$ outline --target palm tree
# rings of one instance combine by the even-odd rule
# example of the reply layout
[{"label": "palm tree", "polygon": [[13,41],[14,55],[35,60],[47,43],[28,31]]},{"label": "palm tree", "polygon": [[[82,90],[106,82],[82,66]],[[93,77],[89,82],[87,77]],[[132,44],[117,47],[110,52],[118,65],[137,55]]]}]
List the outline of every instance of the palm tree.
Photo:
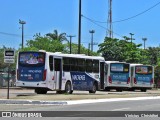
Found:
[{"label": "palm tree", "polygon": [[55,29],[53,33],[47,33],[46,36],[54,40],[57,40],[61,42],[66,41],[67,41],[66,34],[67,33],[64,33],[58,34],[58,31],[56,30]]}]

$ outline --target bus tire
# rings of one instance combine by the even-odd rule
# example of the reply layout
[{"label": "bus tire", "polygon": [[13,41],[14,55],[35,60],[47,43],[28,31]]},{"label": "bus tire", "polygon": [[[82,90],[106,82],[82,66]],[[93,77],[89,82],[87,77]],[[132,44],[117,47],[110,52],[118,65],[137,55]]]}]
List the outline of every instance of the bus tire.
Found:
[{"label": "bus tire", "polygon": [[46,94],[48,92],[46,91],[48,90],[44,89],[37,88],[36,90],[35,88],[35,93],[40,94]]},{"label": "bus tire", "polygon": [[124,91],[120,88],[116,89],[117,92],[121,92]]},{"label": "bus tire", "polygon": [[56,91],[56,94],[63,94],[65,92],[63,91]]},{"label": "bus tire", "polygon": [[146,92],[148,90],[144,88],[145,89],[141,89],[141,92]]},{"label": "bus tire", "polygon": [[69,82],[67,82],[65,86],[65,93],[68,94],[72,94],[73,90],[71,88],[71,83]]},{"label": "bus tire", "polygon": [[89,93],[96,93],[97,88],[97,84],[95,82],[92,87],[92,90],[89,91]]},{"label": "bus tire", "polygon": [[106,86],[105,91],[110,91],[110,88],[107,88]]}]

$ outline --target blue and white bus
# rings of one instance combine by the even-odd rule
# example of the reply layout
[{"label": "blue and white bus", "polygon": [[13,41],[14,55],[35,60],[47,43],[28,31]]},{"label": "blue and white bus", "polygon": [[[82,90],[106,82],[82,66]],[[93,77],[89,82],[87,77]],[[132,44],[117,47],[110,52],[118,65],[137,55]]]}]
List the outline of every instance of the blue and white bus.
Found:
[{"label": "blue and white bus", "polygon": [[124,89],[127,89],[131,87],[130,78],[131,77],[130,74],[130,64],[128,63],[116,61],[105,61],[105,76],[104,80],[105,90],[109,91],[111,89],[117,89],[115,90],[120,92]]},{"label": "blue and white bus", "polygon": [[150,65],[134,64],[129,65],[131,66],[131,88],[132,86],[131,90],[133,90],[133,91],[137,89],[143,91],[141,92],[146,92],[148,88],[149,89],[152,89],[154,84],[154,67]]},{"label": "blue and white bus", "polygon": [[65,92],[70,94],[75,90],[83,90],[88,91],[95,94],[96,90],[103,89],[104,85],[104,62],[105,62],[103,57],[93,56],[89,56],[78,54],[63,54],[58,52],[54,53],[42,51],[36,52],[27,51],[29,52],[19,52],[17,63],[17,74],[16,86],[27,88],[33,88],[37,94],[45,94],[50,90],[54,90],[58,92],[56,93],[61,93]]}]

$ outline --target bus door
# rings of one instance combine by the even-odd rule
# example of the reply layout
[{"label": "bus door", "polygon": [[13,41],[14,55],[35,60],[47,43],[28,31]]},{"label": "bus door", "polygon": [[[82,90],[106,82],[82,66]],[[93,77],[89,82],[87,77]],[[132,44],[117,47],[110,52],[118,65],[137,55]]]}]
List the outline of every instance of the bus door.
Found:
[{"label": "bus door", "polygon": [[104,89],[104,62],[100,62],[100,89]]},{"label": "bus door", "polygon": [[55,73],[54,77],[55,75],[56,85],[56,89],[57,89],[61,90],[62,82],[62,58],[54,58],[54,63],[55,71],[54,75]]}]

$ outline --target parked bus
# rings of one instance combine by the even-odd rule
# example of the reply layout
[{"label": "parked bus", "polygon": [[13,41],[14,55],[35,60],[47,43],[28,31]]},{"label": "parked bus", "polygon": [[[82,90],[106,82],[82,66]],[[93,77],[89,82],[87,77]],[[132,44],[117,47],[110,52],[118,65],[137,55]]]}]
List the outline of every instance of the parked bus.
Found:
[{"label": "parked bus", "polygon": [[27,88],[33,88],[37,94],[45,94],[50,90],[54,90],[58,92],[56,93],[61,93],[65,92],[69,94],[70,94],[75,90],[82,90],[89,91],[89,93],[94,93],[101,88],[102,89],[103,89],[104,83],[104,59],[103,57],[93,56],[89,56],[78,54],[63,54],[58,52],[54,53],[42,51],[36,52],[27,51],[29,52],[19,52],[17,63],[17,74],[16,86]]},{"label": "parked bus", "polygon": [[131,77],[130,74],[130,64],[128,63],[116,61],[105,61],[105,76],[104,80],[105,90],[109,91],[111,89],[117,89],[115,90],[121,92],[122,90],[127,89],[131,87],[130,78]]},{"label": "parked bus", "polygon": [[141,90],[142,92],[146,92],[148,88],[149,89],[153,88],[154,82],[154,67],[150,65],[134,64],[129,65],[131,66],[131,88],[132,86],[131,90],[133,90],[133,91],[137,89]]}]

